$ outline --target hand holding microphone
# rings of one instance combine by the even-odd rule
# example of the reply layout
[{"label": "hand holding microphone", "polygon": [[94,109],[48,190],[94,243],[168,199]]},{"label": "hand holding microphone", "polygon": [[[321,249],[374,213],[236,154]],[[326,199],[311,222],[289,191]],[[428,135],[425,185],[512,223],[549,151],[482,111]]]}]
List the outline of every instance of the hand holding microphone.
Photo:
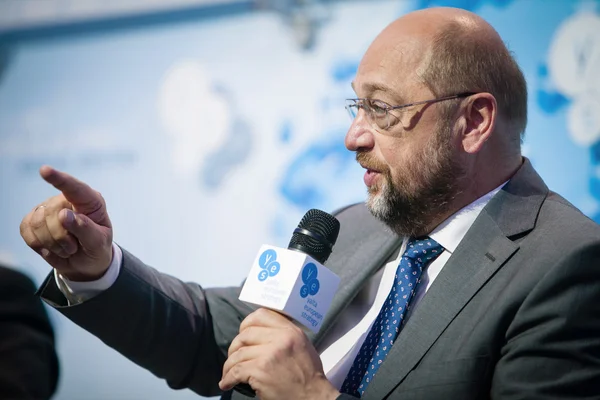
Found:
[{"label": "hand holding microphone", "polygon": [[262,399],[272,399],[289,398],[293,392],[294,398],[318,399],[335,398],[340,394],[326,379],[319,356],[300,326],[317,332],[335,294],[339,281],[338,277],[321,265],[328,259],[339,233],[339,222],[332,216],[320,210],[309,210],[294,232],[287,250],[264,244],[261,248],[240,295],[240,300],[265,307],[249,315],[240,325],[240,333],[231,344],[220,384],[221,390],[228,390],[232,388],[248,396],[254,397],[256,391]]},{"label": "hand holding microphone", "polygon": [[[261,400],[301,399],[312,400],[332,400],[338,397],[339,393],[326,378],[319,355],[301,328],[281,314],[265,308],[261,308],[245,318],[240,327],[240,333],[233,341],[229,349],[228,356],[223,369],[223,376],[219,385],[222,390],[228,390],[234,387],[243,394],[254,397],[253,388]],[[239,390],[239,382],[249,382],[245,389]]]}]

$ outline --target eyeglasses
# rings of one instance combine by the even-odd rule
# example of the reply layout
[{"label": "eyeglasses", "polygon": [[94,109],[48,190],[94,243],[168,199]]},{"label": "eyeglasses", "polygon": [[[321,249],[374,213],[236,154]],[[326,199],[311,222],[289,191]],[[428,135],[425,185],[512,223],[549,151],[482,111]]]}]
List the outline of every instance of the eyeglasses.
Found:
[{"label": "eyeglasses", "polygon": [[421,101],[402,105],[392,106],[382,101],[374,99],[363,98],[347,99],[345,107],[349,113],[352,120],[355,119],[359,109],[362,108],[366,113],[368,120],[377,127],[384,130],[389,129],[399,118],[390,113],[391,111],[410,107],[425,104],[438,102],[453,99],[467,97],[477,93],[473,92],[466,92],[458,94],[447,96],[435,99]]}]

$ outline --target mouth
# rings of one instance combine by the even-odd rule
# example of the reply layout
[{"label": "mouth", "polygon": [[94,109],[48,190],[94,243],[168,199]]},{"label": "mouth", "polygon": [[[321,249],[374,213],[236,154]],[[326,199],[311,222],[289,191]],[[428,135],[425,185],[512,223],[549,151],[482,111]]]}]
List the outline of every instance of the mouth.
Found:
[{"label": "mouth", "polygon": [[366,169],[366,171],[364,175],[364,182],[366,186],[370,188],[374,186],[376,184],[376,180],[377,180],[381,173],[380,171],[361,165],[362,167]]},{"label": "mouth", "polygon": [[371,167],[362,163],[360,163],[361,167],[365,169],[366,171],[366,173],[381,173],[381,171]]},{"label": "mouth", "polygon": [[369,156],[368,154],[363,152],[359,152],[356,156],[356,160],[361,167],[366,170],[364,176],[364,182],[367,187],[372,190],[378,187],[378,182],[386,170],[382,163],[379,163],[373,156]]}]

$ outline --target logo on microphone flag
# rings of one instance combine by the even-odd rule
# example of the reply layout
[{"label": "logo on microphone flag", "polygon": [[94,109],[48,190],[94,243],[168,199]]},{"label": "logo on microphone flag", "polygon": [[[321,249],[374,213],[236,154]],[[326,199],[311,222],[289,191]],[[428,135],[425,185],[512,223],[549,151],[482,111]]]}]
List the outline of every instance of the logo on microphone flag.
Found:
[{"label": "logo on microphone flag", "polygon": [[320,288],[320,283],[317,278],[318,273],[318,269],[314,263],[307,263],[304,267],[302,271],[302,280],[304,284],[300,290],[300,294],[302,298],[306,298],[309,294],[313,296],[317,294]]},{"label": "logo on microphone flag", "polygon": [[267,278],[275,276],[279,273],[280,267],[280,262],[276,261],[277,257],[277,252],[272,249],[267,249],[260,255],[258,263],[261,269],[258,275],[258,280],[262,282],[266,280]]},{"label": "logo on microphone flag", "polygon": [[318,332],[325,315],[330,306],[339,284],[340,278],[309,255],[298,251],[267,245],[263,245],[260,249],[239,296],[240,300],[262,307],[272,309],[288,316],[314,332]]}]

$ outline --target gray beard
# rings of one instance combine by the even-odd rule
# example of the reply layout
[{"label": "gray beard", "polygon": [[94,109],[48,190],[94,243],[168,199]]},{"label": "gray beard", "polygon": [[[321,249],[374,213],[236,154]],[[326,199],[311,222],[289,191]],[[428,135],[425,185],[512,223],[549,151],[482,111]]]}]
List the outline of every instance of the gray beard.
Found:
[{"label": "gray beard", "polygon": [[369,191],[369,196],[366,203],[368,209],[374,216],[385,224],[394,232],[400,236],[417,237],[428,234],[436,220],[449,212],[454,199],[461,193],[460,182],[465,174],[460,166],[453,158],[450,143],[442,143],[438,136],[420,155],[421,162],[413,162],[407,166],[401,179],[393,180],[389,170],[382,173],[385,182],[379,187]]}]

